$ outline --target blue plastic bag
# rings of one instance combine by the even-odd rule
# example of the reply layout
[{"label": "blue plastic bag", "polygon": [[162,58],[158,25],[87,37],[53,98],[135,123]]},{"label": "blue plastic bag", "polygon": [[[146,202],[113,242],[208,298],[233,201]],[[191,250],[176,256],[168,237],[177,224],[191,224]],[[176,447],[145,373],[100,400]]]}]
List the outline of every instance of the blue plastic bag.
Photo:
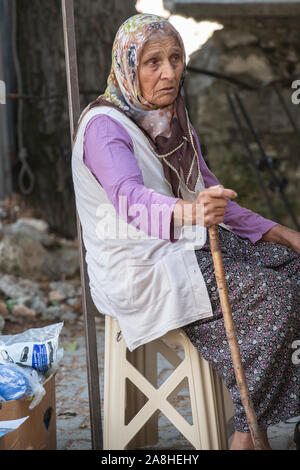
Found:
[{"label": "blue plastic bag", "polygon": [[10,363],[0,363],[0,401],[9,401],[18,399],[22,397],[32,400],[29,406],[29,409],[34,408],[42,399],[46,392],[43,385],[45,378],[43,374],[30,367],[22,366],[9,362]]},{"label": "blue plastic bag", "polygon": [[15,400],[20,398],[26,394],[29,388],[29,382],[26,376],[15,367],[12,365],[0,364],[0,394],[1,398],[5,401]]}]

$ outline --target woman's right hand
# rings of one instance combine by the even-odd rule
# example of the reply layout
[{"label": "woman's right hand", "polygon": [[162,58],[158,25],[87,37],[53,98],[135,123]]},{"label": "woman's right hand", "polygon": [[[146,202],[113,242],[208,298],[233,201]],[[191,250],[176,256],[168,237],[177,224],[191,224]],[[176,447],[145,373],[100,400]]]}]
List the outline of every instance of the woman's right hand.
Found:
[{"label": "woman's right hand", "polygon": [[237,193],[233,190],[224,188],[222,185],[216,185],[205,189],[199,192],[196,200],[192,201],[178,200],[174,207],[173,216],[175,225],[193,225],[198,224],[207,227],[223,222],[224,217],[228,201],[226,198],[233,199],[237,197]]},{"label": "woman's right hand", "polygon": [[225,188],[223,185],[216,185],[205,189],[199,192],[197,199],[194,201],[196,213],[196,223],[207,227],[218,224],[223,222],[228,202],[226,198],[233,199],[237,197],[237,193],[233,190]]}]

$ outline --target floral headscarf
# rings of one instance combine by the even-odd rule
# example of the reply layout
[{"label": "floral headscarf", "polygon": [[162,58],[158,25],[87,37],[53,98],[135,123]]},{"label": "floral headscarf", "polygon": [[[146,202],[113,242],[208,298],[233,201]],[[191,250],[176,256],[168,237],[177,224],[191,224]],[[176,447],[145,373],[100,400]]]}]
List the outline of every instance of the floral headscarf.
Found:
[{"label": "floral headscarf", "polygon": [[182,60],[185,68],[185,49],[180,35],[166,19],[155,15],[145,14],[139,14],[130,18],[122,24],[118,31],[113,45],[112,62],[112,68],[107,82],[107,86],[104,97],[107,101],[115,104],[119,107],[141,127],[146,130],[153,140],[158,135],[162,135],[169,136],[171,129],[171,119],[173,116],[174,108],[173,104],[169,106],[159,109],[154,105],[146,101],[142,95],[137,71],[142,53],[143,47],[153,34],[153,32],[173,32],[176,36],[182,51]]},{"label": "floral headscarf", "polygon": [[122,111],[136,123],[146,135],[156,155],[161,161],[166,179],[172,185],[173,194],[177,197],[182,197],[179,187],[180,181],[184,180],[187,190],[195,195],[195,189],[200,173],[198,157],[186,109],[180,91],[174,103],[169,106],[160,108],[146,101],[142,96],[138,76],[138,67],[143,47],[153,33],[158,31],[167,34],[174,33],[182,50],[182,58],[184,65],[184,70],[180,85],[181,89],[185,73],[185,51],[182,39],[176,29],[164,18],[150,14],[138,14],[124,21],[118,31],[112,48],[112,65],[110,74],[107,81],[107,87],[104,94],[88,105],[82,113],[78,125],[86,111],[96,106],[112,106]]}]

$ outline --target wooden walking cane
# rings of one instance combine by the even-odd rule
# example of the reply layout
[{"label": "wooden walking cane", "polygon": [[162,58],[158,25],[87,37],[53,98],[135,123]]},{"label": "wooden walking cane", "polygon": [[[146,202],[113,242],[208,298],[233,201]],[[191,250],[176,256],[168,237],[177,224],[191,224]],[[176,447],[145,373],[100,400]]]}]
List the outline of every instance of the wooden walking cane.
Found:
[{"label": "wooden walking cane", "polygon": [[[91,430],[92,446],[93,450],[103,450],[103,440],[101,416],[101,408],[99,384],[99,376],[96,333],[94,313],[95,307],[92,300],[88,283],[88,276],[85,258],[85,248],[82,241],[82,237],[81,226],[77,211],[76,210],[78,244],[80,267],[80,274],[82,289],[82,299],[87,357],[87,366]],[[73,132],[78,120],[80,113],[80,107],[77,64],[76,46],[74,20],[74,11],[73,0],[61,0],[63,23],[65,54],[67,81],[70,124],[71,144],[73,148]]]},{"label": "wooden walking cane", "polygon": [[241,399],[245,412],[255,450],[262,450],[266,449],[261,436],[251,398],[249,392],[242,364],[241,357],[236,335],[228,293],[219,241],[218,226],[214,225],[209,228],[210,247],[213,259],[215,273],[223,316],[226,334],[230,349],[234,368],[237,385],[239,389]]}]

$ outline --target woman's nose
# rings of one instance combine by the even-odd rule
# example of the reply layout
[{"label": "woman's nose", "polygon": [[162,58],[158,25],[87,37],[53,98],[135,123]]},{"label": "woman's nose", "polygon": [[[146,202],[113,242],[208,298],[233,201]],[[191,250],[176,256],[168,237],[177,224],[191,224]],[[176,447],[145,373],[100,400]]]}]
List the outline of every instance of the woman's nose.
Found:
[{"label": "woman's nose", "polygon": [[175,71],[172,65],[169,61],[164,61],[163,65],[162,63],[161,77],[162,79],[166,79],[173,80],[175,77]]}]

